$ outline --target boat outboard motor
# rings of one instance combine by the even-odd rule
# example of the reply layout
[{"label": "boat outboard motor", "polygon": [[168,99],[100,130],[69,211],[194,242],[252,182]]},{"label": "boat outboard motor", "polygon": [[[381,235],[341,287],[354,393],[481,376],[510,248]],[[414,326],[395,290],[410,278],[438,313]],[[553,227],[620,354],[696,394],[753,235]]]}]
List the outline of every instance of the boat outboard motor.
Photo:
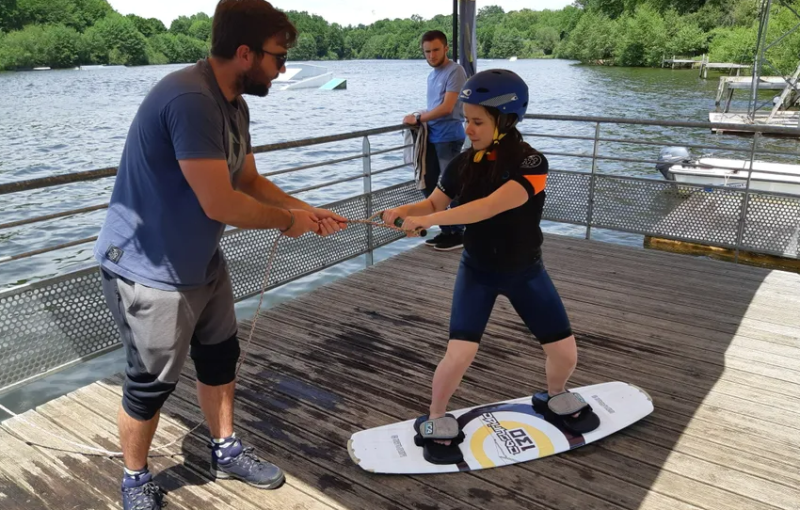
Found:
[{"label": "boat outboard motor", "polygon": [[656,169],[668,180],[674,180],[674,177],[670,174],[669,170],[672,165],[680,163],[691,163],[691,156],[688,149],[684,147],[665,147],[660,152]]}]

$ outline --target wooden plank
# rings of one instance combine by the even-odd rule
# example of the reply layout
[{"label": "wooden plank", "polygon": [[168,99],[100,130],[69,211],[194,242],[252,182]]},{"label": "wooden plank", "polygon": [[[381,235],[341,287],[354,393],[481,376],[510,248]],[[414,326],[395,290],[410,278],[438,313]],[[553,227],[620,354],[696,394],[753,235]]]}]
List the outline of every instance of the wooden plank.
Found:
[{"label": "wooden plank", "polygon": [[[783,288],[774,284],[774,280],[766,275],[759,280],[727,280],[702,273],[696,274],[675,270],[659,270],[654,274],[653,265],[639,260],[621,261],[613,259],[590,259],[570,251],[567,256],[559,253],[546,259],[546,265],[551,275],[560,276],[580,275],[588,283],[595,281],[605,281],[616,287],[661,288],[671,291],[675,289],[718,298],[728,297],[735,305],[749,308],[755,301],[774,302],[778,308],[792,308],[791,303],[800,302],[796,293],[800,285],[800,276],[793,273],[783,273],[784,280],[791,280],[794,275],[798,284]],[[439,287],[446,285],[452,286],[458,261],[452,260],[431,259],[429,255],[413,260],[414,271],[403,276],[416,282],[425,277],[430,284]],[[397,279],[394,273],[405,269],[401,266],[378,264],[365,273],[378,273],[384,277]],[[697,285],[713,277],[714,285]],[[638,281],[630,282],[637,277]]]},{"label": "wooden plank", "polygon": [[[40,411],[51,420],[89,446],[100,447],[112,451],[119,450],[116,427],[109,421],[90,410],[76,400],[76,395],[68,395],[68,400],[47,403]],[[196,476],[192,476],[180,463],[168,456],[155,456],[147,460],[155,481],[169,493],[168,500],[174,507],[188,509],[202,507],[212,509],[222,509],[230,507],[204,489],[196,489],[192,486],[200,485],[200,481]],[[96,486],[113,494],[115,500],[119,500],[119,488],[123,467],[122,459],[116,458],[107,466],[95,465],[96,472],[104,478],[95,482]],[[81,398],[85,399],[85,395],[91,390],[92,386],[82,389]],[[87,401],[85,405],[91,405],[92,401]],[[117,414],[113,413],[108,416],[112,417]]]},{"label": "wooden plank", "polygon": [[[158,472],[179,472],[186,481],[179,489],[185,492],[181,495],[186,499],[200,498],[201,506],[203,500],[216,501],[223,506],[232,505],[242,509],[277,509],[292,508],[312,510],[339,509],[344,507],[321,501],[321,494],[309,494],[302,483],[287,472],[287,483],[278,490],[267,491],[253,487],[238,481],[223,480],[216,482],[211,479],[208,470],[210,465],[207,427],[203,426],[194,433],[167,449],[150,456],[154,459],[168,459],[167,463],[158,467]],[[116,383],[121,377],[102,381],[88,388],[84,388],[74,395],[81,404],[103,416],[112,416],[119,402],[120,388]],[[163,411],[153,446],[165,445],[182,437],[198,423],[178,420],[170,413],[171,405],[166,405]],[[183,381],[182,391],[193,392],[193,385]],[[198,503],[186,501],[186,508],[198,508]],[[106,422],[107,432],[112,432],[113,424]],[[169,494],[172,502],[174,488]],[[175,399],[171,397],[168,403]]]},{"label": "wooden plank", "polygon": [[[568,309],[587,303],[589,309],[603,311],[616,319],[622,318],[634,322],[642,320],[653,325],[646,330],[651,331],[666,330],[685,333],[701,340],[721,339],[727,347],[732,336],[767,341],[783,345],[794,346],[799,343],[798,329],[794,327],[757,322],[744,318],[738,325],[734,324],[707,323],[702,320],[695,320],[690,316],[680,319],[656,317],[660,312],[645,314],[647,309],[622,308],[607,300],[602,299],[602,292],[592,294],[597,297],[590,299],[582,294],[580,287],[568,294],[574,287],[567,287],[562,289],[558,274],[553,274],[553,279]],[[392,281],[383,275],[372,275],[368,278],[357,278],[355,274],[348,282],[348,288],[381,288],[383,292],[388,288],[392,288],[398,293],[405,291],[413,295],[410,301],[406,302],[405,306],[413,302],[424,306],[429,302],[424,299],[436,299],[439,307],[449,308],[454,280],[443,287],[428,285],[422,281],[418,283],[410,280]],[[425,291],[424,295],[420,295],[419,289],[424,285]],[[663,304],[657,302],[657,308],[664,308]],[[758,328],[754,329],[750,324],[757,324]],[[342,287],[331,287],[331,289],[345,289]]]},{"label": "wooden plank", "polygon": [[[562,266],[561,261],[571,252],[570,258],[578,263],[576,267],[591,271],[595,263],[604,260],[616,265],[621,272],[631,265],[649,267],[655,280],[659,279],[661,275],[670,274],[693,281],[703,281],[707,280],[728,285],[742,285],[746,286],[768,284],[773,291],[795,296],[797,288],[800,284],[800,274],[750,266],[692,256],[600,242],[595,242],[556,236],[552,237],[545,236],[545,243],[543,247],[545,264],[549,267],[554,264]],[[566,268],[576,266],[571,261],[562,265]],[[420,257],[435,256],[429,252],[428,256],[420,253]],[[390,262],[395,262],[393,257]]]},{"label": "wooden plank", "polygon": [[[633,321],[657,322],[659,327],[650,327],[647,331],[658,331],[665,329],[694,335],[699,341],[707,342],[709,334],[713,334],[722,341],[715,350],[724,350],[732,354],[731,335],[746,338],[740,332],[743,326],[742,322],[759,325],[760,335],[749,335],[759,342],[742,341],[750,347],[747,351],[764,349],[767,353],[779,353],[779,358],[796,355],[800,339],[798,335],[798,328],[787,324],[784,328],[789,335],[781,337],[772,325],[762,328],[766,323],[761,321],[755,322],[745,317],[737,326],[735,315],[725,324],[711,321],[708,317],[698,317],[694,311],[699,305],[692,307],[683,307],[681,313],[666,313],[661,310],[670,306],[656,300],[639,300],[640,307],[636,306],[637,300],[632,298],[618,301],[604,298],[607,293],[615,292],[614,296],[629,294],[627,290],[611,287],[607,290],[580,283],[563,282],[558,274],[551,274],[556,286],[569,308],[584,303],[604,309],[615,316],[630,316]],[[391,282],[386,276],[380,275],[368,280],[353,280],[348,288],[366,289],[380,288],[384,290],[390,286],[404,298],[413,294],[412,303],[426,304],[435,299],[440,303],[439,307],[449,308],[451,299],[452,287],[438,288],[426,287],[425,296],[419,296],[420,285],[412,281],[397,283]],[[653,294],[662,295],[660,291],[653,287]]]},{"label": "wooden plank", "polygon": [[[287,474],[322,493],[347,508],[411,508],[405,501],[407,493],[421,493],[417,499],[422,504],[433,506],[439,504],[442,510],[462,507],[447,503],[448,495],[440,494],[435,497],[427,491],[416,488],[416,483],[399,478],[388,478],[379,486],[368,487],[358,483],[351,474],[361,470],[350,461],[346,448],[338,448],[324,442],[324,437],[315,437],[316,433],[302,429],[279,418],[267,416],[259,408],[253,413],[242,407],[241,399],[236,409],[236,429],[247,444],[256,447],[260,455],[280,466]],[[165,407],[165,413],[174,419],[185,423],[194,424],[203,419],[197,406],[195,394],[191,384],[184,378]],[[207,438],[207,430],[204,425],[196,433],[202,438]],[[285,508],[289,507],[279,505],[274,508]]]},{"label": "wooden plank", "polygon": [[[72,447],[63,445],[52,447],[58,441],[50,436],[22,423],[18,418],[11,418],[2,425],[13,431],[13,435],[4,430],[0,431],[0,470],[16,483],[19,489],[36,496],[45,508],[52,509],[76,510],[83,509],[87,510],[116,509],[119,501],[97,485],[102,477],[95,469],[86,466],[93,461],[61,451]],[[35,411],[28,411],[21,416],[41,429],[57,436],[64,436],[65,432]],[[26,440],[21,441],[16,435]]]},{"label": "wooden plank", "polygon": [[[749,278],[743,278],[737,271],[727,270],[724,275],[702,271],[697,271],[697,267],[670,267],[650,257],[646,250],[640,250],[640,254],[625,252],[613,255],[602,251],[596,256],[580,250],[558,247],[545,253],[545,264],[551,272],[565,271],[578,272],[590,279],[602,270],[623,274],[633,271],[645,274],[650,273],[649,286],[670,286],[675,280],[681,281],[705,292],[723,288],[728,292],[738,293],[743,292],[748,304],[750,296],[759,293],[769,293],[784,297],[792,301],[797,301],[797,291],[800,286],[800,275],[781,271],[762,272]],[[417,279],[420,275],[418,269],[423,268],[437,269],[436,276],[455,275],[455,271],[450,269],[458,266],[458,259],[450,254],[444,257],[423,252],[413,259],[383,261],[365,272],[378,272],[391,277],[395,271],[405,271],[404,278]],[[698,282],[711,281],[715,283],[710,286],[696,286]],[[408,271],[409,266],[414,267],[415,271]],[[733,268],[744,267],[727,264]],[[679,255],[673,255],[677,257],[690,257]],[[433,280],[432,284],[441,283]],[[623,280],[617,284],[625,284]]]},{"label": "wooden plank", "polygon": [[[410,352],[437,352],[435,348],[414,342],[414,333],[409,331],[398,331],[410,351],[383,347],[396,345],[391,338],[381,337],[381,347],[375,347],[377,341],[370,340],[368,331],[353,328],[351,334],[345,324],[326,330],[326,326],[314,323],[304,323],[296,313],[293,318],[296,327],[305,327],[312,335],[292,331],[293,325],[276,322],[265,326],[275,339],[268,344],[271,351],[312,358],[315,354],[303,354],[307,348],[293,339],[304,338],[306,344],[317,338],[325,344],[315,343],[315,353],[319,351],[324,360],[350,366],[357,362],[366,363],[379,375],[377,380],[382,381],[394,372],[402,372],[402,378],[415,377],[415,370],[406,371],[399,368],[407,365],[432,373],[438,358],[427,362],[419,361],[419,356],[412,356]],[[481,354],[465,377],[465,383],[473,383],[480,387],[501,391],[504,386],[514,387],[518,380],[519,374],[528,372],[529,368],[502,354],[514,351],[514,358],[533,359],[541,366],[541,351],[533,348],[532,342],[518,347],[494,347],[486,350],[487,344],[496,343],[494,338],[482,346]],[[695,409],[703,401],[702,397],[693,401],[680,393],[670,381],[665,382],[667,388],[655,386],[646,371],[627,374],[623,378],[648,389],[655,398],[662,397],[668,407],[682,414],[680,432],[689,421],[706,418],[717,426],[721,425],[733,431],[725,433],[726,441],[734,441],[738,444],[752,442],[748,433],[736,432],[753,421],[733,414],[715,412],[707,417],[705,412],[698,414]],[[603,367],[599,369],[581,363],[573,381],[574,385],[595,383],[602,380],[619,379],[620,371]],[[755,425],[764,430],[757,437],[757,448],[770,450],[775,444],[776,438],[769,425],[756,421]],[[785,434],[784,447],[788,449],[787,455],[791,456],[794,450],[798,455],[789,458],[794,460],[795,466],[800,467],[800,453],[792,434]],[[539,385],[544,384],[542,371],[537,371],[530,375]],[[348,335],[355,345],[350,347],[345,346],[345,339]],[[508,366],[508,374],[496,367]],[[368,358],[368,362],[360,359],[361,355]],[[374,352],[376,358],[368,357]],[[406,395],[412,401],[414,396]]]},{"label": "wooden plank", "polygon": [[[669,324],[678,324],[670,321],[659,324],[652,318],[639,315],[632,302],[629,310],[619,311],[612,305],[604,303],[600,296],[594,304],[582,295],[582,300],[574,302],[570,292],[561,292],[575,331],[593,331],[618,337],[630,336],[645,349],[662,349],[686,358],[708,362],[724,367],[726,362],[746,372],[750,371],[794,383],[800,383],[800,373],[794,369],[798,364],[790,358],[776,354],[747,350],[745,339],[732,345],[721,342],[710,342],[706,336],[685,335],[681,336],[672,335]],[[421,294],[417,287],[401,293],[398,285],[394,288],[391,295],[386,294],[387,284],[379,281],[365,288],[368,292],[384,293],[383,302],[390,302],[396,307],[407,307],[409,303],[415,303],[415,319],[421,322],[442,327],[442,335],[446,336],[446,325],[449,320],[449,298],[443,295],[432,295],[428,292]],[[500,298],[489,324],[504,324],[526,335],[527,331],[504,300]],[[331,306],[335,307],[339,303],[349,302],[346,295],[354,291],[353,287],[348,291],[340,291],[332,287],[320,290],[321,299],[331,296]],[[676,327],[679,332],[692,330],[692,328]],[[634,320],[639,324],[632,325],[627,322]],[[610,315],[609,319],[603,319],[604,314]]]},{"label": "wooden plank", "polygon": [[[69,400],[60,405],[47,404],[47,409],[42,409],[47,416],[66,430],[82,437],[91,446],[98,446],[113,451],[119,449],[116,424],[110,420],[115,416],[120,401],[94,384],[83,388],[68,396]],[[233,493],[219,490],[219,486],[209,483],[208,476],[202,477],[186,467],[182,461],[181,443],[174,447],[148,458],[148,463],[155,481],[168,492],[168,501],[172,507],[190,509],[198,508],[219,509],[231,508],[237,496]],[[113,488],[117,498],[123,466],[120,459],[115,459],[113,467],[97,469],[107,478],[97,486]],[[240,500],[237,504],[244,510],[256,510],[259,506]],[[164,440],[163,433],[157,435],[154,443]],[[169,424],[159,429],[169,429]]]},{"label": "wooden plank", "polygon": [[[757,305],[757,310],[770,313],[769,307],[776,307],[780,309],[795,309],[800,302],[800,297],[790,292],[773,293],[771,285],[762,281],[720,280],[698,279],[695,275],[680,271],[659,271],[654,274],[652,265],[639,261],[631,261],[622,266],[619,262],[605,258],[595,259],[577,256],[570,252],[571,257],[563,256],[556,250],[554,258],[551,253],[547,262],[548,272],[572,276],[581,276],[591,281],[609,283],[620,287],[651,288],[655,287],[668,291],[672,295],[685,299],[696,300],[698,295],[709,296],[714,305],[723,304],[749,308]],[[582,265],[588,265],[591,269],[583,269]]]},{"label": "wooden plank", "polygon": [[[490,325],[490,334],[492,334],[492,340],[485,342],[482,351],[491,354],[497,352],[508,351],[515,352],[522,356],[526,356],[530,355],[535,357],[541,355],[535,350],[529,353],[527,348],[534,347],[534,342],[519,342],[515,343],[511,340],[506,339],[498,334],[494,334]],[[351,338],[351,341],[358,341],[360,336],[364,336],[365,330],[360,330],[356,327],[348,329],[347,325],[339,325],[331,331],[331,334],[338,334],[342,341],[346,341],[347,338]],[[308,328],[316,331],[325,327],[312,322],[308,324]],[[295,323],[300,324],[301,311],[291,311],[295,315],[293,319]],[[410,342],[410,336],[414,335],[413,330],[400,332],[407,338],[406,343]],[[415,345],[411,344],[410,347],[414,349],[422,352],[427,348],[423,345]],[[642,384],[646,383],[650,386],[651,382],[647,376],[647,371],[643,371],[643,380]],[[609,376],[615,376],[619,377],[620,371],[610,371]],[[668,389],[671,391],[677,391],[673,386],[675,384],[670,384]],[[504,345],[496,346],[495,344],[508,341],[508,345]],[[480,358],[476,363],[475,367],[480,367]],[[525,366],[518,366],[519,369],[525,370]],[[582,361],[581,367],[587,367]],[[509,363],[505,358],[502,363]],[[696,402],[703,401],[700,397]],[[275,319],[280,321],[280,316]],[[391,340],[385,339],[387,343]],[[498,353],[498,358],[502,355]],[[669,398],[674,398],[671,394]],[[386,352],[382,355],[388,355]],[[277,325],[274,329],[278,329]],[[287,326],[279,326],[282,328]]]},{"label": "wooden plank", "polygon": [[33,494],[22,489],[21,486],[2,472],[0,472],[0,508],[9,509],[43,510],[47,510],[42,501]]},{"label": "wooden plank", "polygon": [[[598,353],[593,350],[584,350],[578,355],[582,358],[581,369],[590,371],[602,380],[615,379],[631,379],[654,392],[653,396],[662,396],[672,399],[676,399],[676,403],[685,403],[687,417],[695,414],[694,408],[710,397],[716,405],[718,399],[715,395],[707,396],[707,392],[693,388],[683,390],[675,384],[668,370],[663,378],[656,378],[651,374],[657,371],[644,356],[626,355],[623,362],[617,363],[612,355],[598,358]],[[729,411],[724,418],[742,426],[755,427],[767,434],[771,431],[779,433],[773,438],[781,438],[793,445],[795,434],[791,426],[777,426],[763,422],[766,415],[772,417],[769,407],[764,408],[765,415],[759,415],[755,413],[741,414],[736,411],[742,407],[734,398],[730,404],[722,409]],[[492,337],[485,342],[482,351],[500,357],[502,351],[511,352],[516,349],[515,357],[521,355],[520,348],[526,349],[524,354],[528,354],[527,347],[535,345],[530,340],[525,346],[513,340],[514,334],[491,325],[488,329]],[[342,340],[347,336],[348,326],[344,324],[338,324],[332,327],[325,326],[312,319],[306,326],[316,331],[327,329],[331,335],[339,335]],[[400,332],[406,344],[410,343],[410,336],[415,334],[412,330]],[[300,325],[302,310],[292,310],[293,320]],[[631,359],[636,359],[638,364],[643,364],[643,368],[637,368],[632,371],[628,368]],[[706,416],[710,419],[717,419],[716,414],[701,410],[699,416]],[[381,332],[386,342],[392,343],[394,339],[386,338],[392,330],[388,329]],[[351,328],[353,340],[358,340],[359,328]],[[789,413],[784,418],[784,423],[794,424]],[[426,346],[414,346],[421,352],[425,352]],[[482,363],[479,359],[473,367],[480,367]],[[524,366],[514,366],[514,369],[526,370]],[[541,357],[538,353],[531,351],[530,355]],[[337,315],[344,315],[344,311],[338,311]],[[514,381],[514,373],[508,379]],[[695,380],[692,384],[696,385],[701,382]],[[493,373],[494,369],[490,367],[488,371]],[[432,347],[427,347],[428,353]],[[510,363],[505,358],[504,363]]]},{"label": "wooden plank", "polygon": [[[759,124],[763,126],[777,126],[795,128],[800,124],[800,114],[796,111],[784,111],[778,112],[771,122],[767,122],[770,112],[768,111],[755,111],[755,124]],[[752,125],[753,123],[749,121],[747,112],[712,112],[709,112],[709,122],[714,123],[741,124]],[[726,132],[737,132],[737,129],[730,129],[720,130],[712,128],[712,132],[716,132],[721,131]],[[765,130],[764,134],[770,134],[769,130]]]},{"label": "wooden plank", "polygon": [[[682,433],[677,441],[670,440],[676,430],[670,430],[662,415],[657,419],[648,419],[646,426],[622,433],[661,447],[706,461],[711,461],[722,466],[735,466],[736,470],[792,488],[800,487],[800,470],[790,464],[798,459],[785,451],[782,459],[773,459],[763,454],[764,448],[748,448],[744,445],[725,441],[725,435],[719,435],[720,441],[712,442],[708,440],[708,435],[714,432],[706,432],[700,423],[692,422],[688,433]],[[773,445],[768,440],[765,445]]]},{"label": "wooden plank", "polygon": [[[681,292],[671,287],[673,282],[680,281],[689,282],[685,276],[668,272],[659,272],[654,276],[651,266],[640,273],[638,281],[631,274],[627,264],[622,269],[618,262],[607,262],[612,266],[606,266],[580,259],[566,260],[557,257],[558,263],[548,263],[548,271],[556,282],[564,284],[572,284],[601,290],[612,289],[634,296],[642,296],[652,302],[657,302],[659,308],[673,308],[680,305],[684,309],[701,306],[704,315],[721,320],[729,316],[737,320],[736,325],[742,317],[757,317],[760,322],[776,322],[793,326],[800,326],[800,320],[794,312],[798,307],[789,305],[782,305],[774,298],[765,298],[763,303],[754,302],[753,298],[759,294],[765,295],[767,286],[760,282],[744,288],[741,284],[724,287],[714,294],[714,289],[698,286],[695,280]],[[425,259],[415,262],[415,268],[427,267]],[[612,278],[602,276],[603,269],[614,273]],[[800,291],[800,275],[796,275],[798,283],[793,290]],[[392,273],[382,273],[387,278],[396,279]],[[590,269],[579,270],[574,268],[589,265]],[[660,294],[654,297],[653,292],[656,288],[660,289]],[[731,300],[732,295],[739,296],[740,301]],[[795,294],[789,299],[800,302]],[[437,264],[433,260],[428,264]],[[451,277],[455,277],[454,270]]]},{"label": "wooden plank", "polygon": [[[663,311],[664,305],[656,300],[636,299],[627,297],[626,293],[621,291],[595,289],[581,285],[566,284],[560,280],[555,282],[569,312],[575,302],[606,310],[616,315],[641,316],[640,322],[664,321],[664,329],[669,329],[671,323],[680,325],[671,329],[686,330],[687,325],[693,327],[723,327],[729,330],[734,329],[734,319],[730,319],[727,324],[715,322],[701,312],[695,312],[696,308],[683,306],[682,313]],[[731,348],[730,342],[708,343],[708,339],[703,336],[695,336],[690,340],[704,343],[703,347],[713,349],[728,356],[743,356],[750,362],[760,362],[779,368],[788,380],[796,381],[800,371],[797,364],[785,355],[772,353],[776,350],[768,346],[769,352],[763,353],[756,350],[746,349],[744,353]],[[423,308],[432,306],[449,310],[450,296],[438,293],[435,297],[420,295],[419,286],[404,283],[391,286],[394,292],[399,293],[405,301],[404,307],[413,302]],[[372,278],[369,283],[353,281],[351,285],[385,293],[390,284],[382,278]],[[643,332],[659,331],[659,329],[647,328]],[[503,312],[502,303],[497,309]]]},{"label": "wooden plank", "polygon": [[[800,499],[800,492],[799,488],[777,483],[770,479],[745,473],[733,466],[720,464],[713,459],[707,460],[677,452],[670,448],[661,448],[648,442],[644,442],[625,434],[611,436],[597,446],[601,449],[614,451],[634,459],[640,459],[661,471],[661,477],[666,470],[697,482],[698,490],[700,485],[719,488],[720,492],[705,490],[712,499],[707,503],[712,508],[723,501],[717,499],[724,490],[739,496],[730,500],[747,508],[768,508],[772,506],[783,509],[792,510]],[[686,484],[682,490],[691,490],[691,484]],[[701,504],[695,498],[694,503]]]},{"label": "wooden plank", "polygon": [[[328,361],[320,361],[317,367],[308,366],[305,361],[310,358],[301,354],[296,358],[288,360],[285,370],[295,369],[298,373],[311,374],[322,379],[316,383],[321,387],[326,387],[324,380],[330,378],[328,384],[336,384],[342,388],[352,388],[360,382],[364,385],[371,384],[376,391],[379,386],[382,390],[380,397],[374,397],[367,401],[363,395],[355,394],[353,399],[371,407],[376,400],[389,398],[392,403],[415,400],[414,396],[410,397],[406,393],[411,392],[419,399],[424,401],[428,386],[417,377],[416,380],[406,374],[398,380],[390,374],[383,373],[370,380],[370,372],[361,370],[361,367],[352,364],[346,365],[335,362],[330,353],[324,353],[320,358]],[[731,500],[729,508],[735,508],[738,504],[743,508],[769,508],[769,506],[750,501],[745,492],[739,494],[740,498],[730,498],[725,491],[704,486],[704,491],[708,496],[708,501],[723,501],[719,498]],[[486,386],[481,384],[482,397],[476,398],[472,396],[467,397],[463,391],[459,391],[460,397],[468,400],[457,405],[474,405],[501,399],[517,397],[517,395],[495,393],[486,395]],[[675,475],[673,487],[676,495],[680,494],[687,483],[691,486],[690,482],[683,480],[678,471],[673,471],[668,477],[662,468],[659,478],[663,480],[669,480],[671,476]],[[760,479],[745,474],[739,475],[748,482],[745,491],[760,483]],[[278,362],[279,356],[273,351],[269,353],[271,368]],[[277,342],[272,344],[283,346],[292,342]],[[620,473],[619,469],[609,470],[609,474]],[[395,418],[406,419],[409,413]],[[638,452],[633,455],[628,454],[632,458],[638,458]],[[697,482],[702,484],[702,480]]]},{"label": "wooden plank", "polygon": [[[545,262],[550,264],[549,250],[560,249],[571,250],[584,256],[616,259],[620,260],[620,267],[624,267],[628,261],[648,261],[657,272],[675,270],[697,274],[713,275],[716,279],[737,278],[747,280],[761,281],[775,272],[769,269],[732,263],[706,258],[647,249],[640,247],[597,241],[591,241],[552,234],[545,234],[543,248]],[[458,256],[456,252],[449,252],[451,256]],[[439,255],[444,252],[434,252]],[[395,257],[389,260],[394,261]]]},{"label": "wooden plank", "polygon": [[[588,505],[592,508],[640,508],[641,498],[635,496],[643,490],[625,483],[611,474],[596,473],[586,474],[589,466],[559,458],[545,468],[542,462],[516,466],[512,469],[481,471],[458,477],[448,476],[414,477],[422,482],[429,481],[438,489],[453,494],[482,493],[490,496],[490,501],[508,501],[502,508],[553,508],[545,502],[555,499],[558,503],[555,508],[572,507]],[[278,418],[290,419],[287,415],[297,416],[291,422],[312,423],[325,438],[338,438],[337,443],[341,446],[345,445],[350,434],[362,428],[381,425],[404,419],[417,410],[407,408],[414,401],[407,401],[407,405],[394,400],[380,401],[358,393],[351,397],[348,391],[337,391],[338,400],[335,408],[285,389],[285,381],[300,374],[321,373],[313,367],[270,351],[269,356],[269,368],[260,364],[243,366],[246,375],[240,384],[245,392],[245,404],[260,410],[276,409]],[[651,499],[649,509],[696,508],[659,495]],[[529,476],[518,472],[517,468],[536,474],[536,498],[527,494],[525,481]],[[341,372],[330,374],[339,384],[335,388],[356,388],[356,384],[342,385]],[[326,383],[312,381],[318,387],[333,387]],[[542,468],[537,470],[533,464],[540,464]],[[615,506],[608,506],[608,502],[613,502]]]},{"label": "wooden plank", "polygon": [[[294,424],[313,424],[314,433],[320,436],[318,441],[322,443],[330,441],[338,448],[344,448],[351,433],[362,427],[376,426],[385,423],[395,421],[395,417],[374,409],[365,412],[363,406],[343,396],[334,410],[324,404],[311,405],[315,402],[310,399],[298,398],[296,393],[282,391],[286,381],[293,376],[275,370],[276,366],[271,363],[268,375],[257,370],[247,374],[240,384],[243,396],[241,405],[272,415],[278,420],[289,421]],[[508,488],[511,483],[506,477],[505,483],[488,482],[481,478],[467,474],[463,477],[433,476],[412,477],[432,490],[455,494],[464,504],[475,503],[473,494],[482,494],[482,499],[507,502],[501,508],[549,508],[512,487]],[[355,479],[363,479],[371,485],[379,484],[382,477],[358,471]],[[347,421],[343,421],[344,415],[355,416]],[[360,413],[352,411],[361,409]]]}]

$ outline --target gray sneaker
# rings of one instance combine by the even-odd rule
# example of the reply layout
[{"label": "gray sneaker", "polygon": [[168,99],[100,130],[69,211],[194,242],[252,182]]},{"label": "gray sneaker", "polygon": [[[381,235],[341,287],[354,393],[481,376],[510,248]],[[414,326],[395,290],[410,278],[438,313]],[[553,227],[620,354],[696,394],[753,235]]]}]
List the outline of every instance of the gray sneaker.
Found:
[{"label": "gray sneaker", "polygon": [[212,444],[211,473],[213,477],[220,479],[234,478],[245,482],[256,487],[266,489],[275,489],[282,485],[285,480],[284,474],[280,468],[270,463],[263,461],[256,456],[253,448],[243,448],[239,439],[235,439],[235,444],[229,450],[234,450],[235,455],[220,458],[219,449]]},{"label": "gray sneaker", "polygon": [[162,510],[167,504],[164,500],[165,491],[153,482],[150,472],[146,472],[136,477],[123,477],[121,491],[124,510]]}]

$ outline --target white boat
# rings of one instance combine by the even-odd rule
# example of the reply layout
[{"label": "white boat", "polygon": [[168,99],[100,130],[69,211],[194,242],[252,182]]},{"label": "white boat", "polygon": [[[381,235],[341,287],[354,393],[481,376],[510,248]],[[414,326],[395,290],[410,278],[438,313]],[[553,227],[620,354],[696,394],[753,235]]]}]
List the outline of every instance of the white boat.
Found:
[{"label": "white boat", "polygon": [[286,71],[272,82],[272,86],[277,90],[289,90],[309,88],[319,88],[329,82],[333,77],[333,73],[328,71],[326,67],[310,64],[289,64]]},{"label": "white boat", "polygon": [[[666,179],[689,184],[720,186],[739,189],[746,189],[750,165],[750,160],[704,157],[692,158],[687,149],[680,147],[670,147],[662,150],[656,167]],[[770,162],[754,160],[749,190],[785,193],[800,196],[800,165]]]}]

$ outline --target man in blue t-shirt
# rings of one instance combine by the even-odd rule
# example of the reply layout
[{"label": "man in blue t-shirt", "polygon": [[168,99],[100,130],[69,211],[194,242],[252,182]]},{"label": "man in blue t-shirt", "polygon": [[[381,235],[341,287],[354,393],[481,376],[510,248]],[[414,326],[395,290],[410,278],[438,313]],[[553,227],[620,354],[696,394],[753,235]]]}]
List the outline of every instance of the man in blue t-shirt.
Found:
[{"label": "man in blue t-shirt", "polygon": [[281,468],[260,460],[233,432],[233,405],[236,370],[240,352],[231,280],[219,243],[226,225],[249,229],[279,229],[285,236],[296,237],[308,232],[327,236],[345,227],[344,218],[291,197],[257,172],[249,131],[250,115],[242,94],[267,96],[271,81],[284,71],[287,52],[298,33],[286,16],[264,0],[220,0],[213,19],[211,56],[161,79],[143,100],[128,133],[106,218],[93,252],[99,261],[104,295],[119,329],[128,360],[118,423],[124,462],[122,493],[123,509],[162,509],[163,494],[148,470],[147,458],[163,404],[176,386],[187,354],[192,356],[197,376],[197,395],[211,434],[211,475],[220,478],[237,478],[260,488],[275,489],[285,480]]},{"label": "man in blue t-shirt", "polygon": [[[466,80],[466,74],[463,68],[447,57],[448,45],[446,36],[442,31],[434,30],[425,33],[422,37],[422,48],[428,64],[433,68],[428,77],[427,84],[427,110],[407,115],[404,119],[404,123],[411,125],[426,123],[428,128],[427,148],[425,162],[426,166],[424,195],[428,197],[434,190],[441,176],[445,172],[450,161],[461,152],[466,136],[463,124],[464,118],[458,97]],[[464,225],[442,226],[440,234],[425,242],[440,251],[454,250],[463,247]],[[454,207],[459,204],[455,201],[450,205]]]}]

